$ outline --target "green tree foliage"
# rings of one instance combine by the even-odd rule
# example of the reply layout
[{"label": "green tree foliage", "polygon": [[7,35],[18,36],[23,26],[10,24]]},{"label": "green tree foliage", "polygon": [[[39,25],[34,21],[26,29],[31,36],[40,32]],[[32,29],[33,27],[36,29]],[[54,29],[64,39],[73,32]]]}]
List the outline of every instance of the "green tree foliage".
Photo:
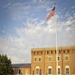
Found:
[{"label": "green tree foliage", "polygon": [[11,64],[11,60],[9,59],[8,59],[7,55],[0,55],[0,75],[12,75],[13,73],[13,69]]}]

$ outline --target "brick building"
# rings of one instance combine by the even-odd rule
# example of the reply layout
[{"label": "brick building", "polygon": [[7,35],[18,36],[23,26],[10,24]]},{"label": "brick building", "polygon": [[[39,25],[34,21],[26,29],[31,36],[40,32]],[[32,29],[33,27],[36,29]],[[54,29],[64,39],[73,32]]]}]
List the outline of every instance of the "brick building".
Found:
[{"label": "brick building", "polygon": [[[56,75],[56,73],[58,71],[58,75],[75,75],[75,46],[65,46],[65,47],[58,47],[58,56],[56,56],[56,52],[57,52],[55,47],[51,47],[51,48],[33,48],[31,49],[31,63],[30,66],[28,67],[29,68],[28,73],[26,73],[26,69],[27,67],[24,67],[24,66],[23,67],[17,67],[20,68],[21,71],[21,75],[27,75],[27,74],[30,74],[30,75]],[[57,58],[58,63],[56,62],[56,58]],[[23,67],[25,68],[22,72]],[[14,70],[14,71],[16,71]],[[58,65],[58,66],[57,65]],[[13,67],[14,68],[14,67]],[[56,70],[57,69],[57,70]]]},{"label": "brick building", "polygon": [[[55,47],[49,48],[33,48],[31,51],[31,57],[32,55],[31,62],[31,74],[34,75],[56,75],[56,72],[58,69],[58,74],[60,75],[64,74],[62,75],[70,75],[74,74],[75,75],[75,46],[69,46],[65,47],[59,47],[58,50],[58,56],[56,57],[56,48]],[[58,63],[57,69],[58,68],[56,71],[56,67],[57,64],[56,59],[57,57]]]}]

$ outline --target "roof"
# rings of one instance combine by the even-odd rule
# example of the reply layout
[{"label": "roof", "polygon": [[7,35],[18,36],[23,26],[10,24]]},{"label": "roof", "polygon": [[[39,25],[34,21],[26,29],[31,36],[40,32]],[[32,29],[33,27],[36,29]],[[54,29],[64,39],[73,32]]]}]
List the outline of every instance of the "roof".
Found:
[{"label": "roof", "polygon": [[[46,48],[33,48],[30,50],[35,51],[40,51],[51,50],[55,50],[57,48],[55,47],[48,47]],[[63,49],[61,50],[68,49],[75,49],[75,46],[64,46],[62,47],[58,47],[59,50]]]},{"label": "roof", "polygon": [[30,68],[31,66],[31,64],[29,63],[25,63],[27,64],[12,64],[12,67],[15,68],[19,68],[23,67],[26,68]]}]

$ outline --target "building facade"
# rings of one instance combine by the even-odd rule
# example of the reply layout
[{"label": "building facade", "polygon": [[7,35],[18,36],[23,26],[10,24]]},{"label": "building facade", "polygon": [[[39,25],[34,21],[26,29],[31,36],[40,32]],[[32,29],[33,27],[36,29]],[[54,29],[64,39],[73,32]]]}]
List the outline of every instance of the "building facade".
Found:
[{"label": "building facade", "polygon": [[31,51],[31,64],[27,65],[29,64],[21,65],[21,64],[17,67],[16,68],[14,64],[13,68],[14,70],[14,75],[56,75],[56,73],[59,75],[75,75],[75,46],[67,46],[63,47],[58,47],[58,48],[57,52],[55,47],[47,48],[32,48]]},{"label": "building facade", "polygon": [[31,64],[29,63],[25,64],[12,64],[14,72],[14,74],[12,75],[30,75],[31,73]]},{"label": "building facade", "polygon": [[57,52],[55,47],[49,48],[33,48],[31,51],[31,57],[32,55],[31,60],[31,75],[56,75],[57,71],[58,73],[58,75],[75,75],[75,46],[69,46],[65,47],[59,47]]}]

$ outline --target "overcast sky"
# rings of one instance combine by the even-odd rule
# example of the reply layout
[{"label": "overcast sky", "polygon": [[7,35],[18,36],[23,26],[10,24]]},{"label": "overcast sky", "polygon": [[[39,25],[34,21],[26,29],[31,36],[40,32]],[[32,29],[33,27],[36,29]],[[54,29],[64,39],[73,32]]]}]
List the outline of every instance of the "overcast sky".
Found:
[{"label": "overcast sky", "polygon": [[[58,29],[58,46],[75,46],[75,0],[0,0],[0,54],[7,54],[7,56],[11,59],[12,63],[30,63],[31,61],[31,48],[54,47],[56,46],[56,27],[55,29],[56,25]],[[54,6],[54,3],[56,3],[56,12],[54,16],[49,20],[47,22],[46,18],[47,16]]]}]

